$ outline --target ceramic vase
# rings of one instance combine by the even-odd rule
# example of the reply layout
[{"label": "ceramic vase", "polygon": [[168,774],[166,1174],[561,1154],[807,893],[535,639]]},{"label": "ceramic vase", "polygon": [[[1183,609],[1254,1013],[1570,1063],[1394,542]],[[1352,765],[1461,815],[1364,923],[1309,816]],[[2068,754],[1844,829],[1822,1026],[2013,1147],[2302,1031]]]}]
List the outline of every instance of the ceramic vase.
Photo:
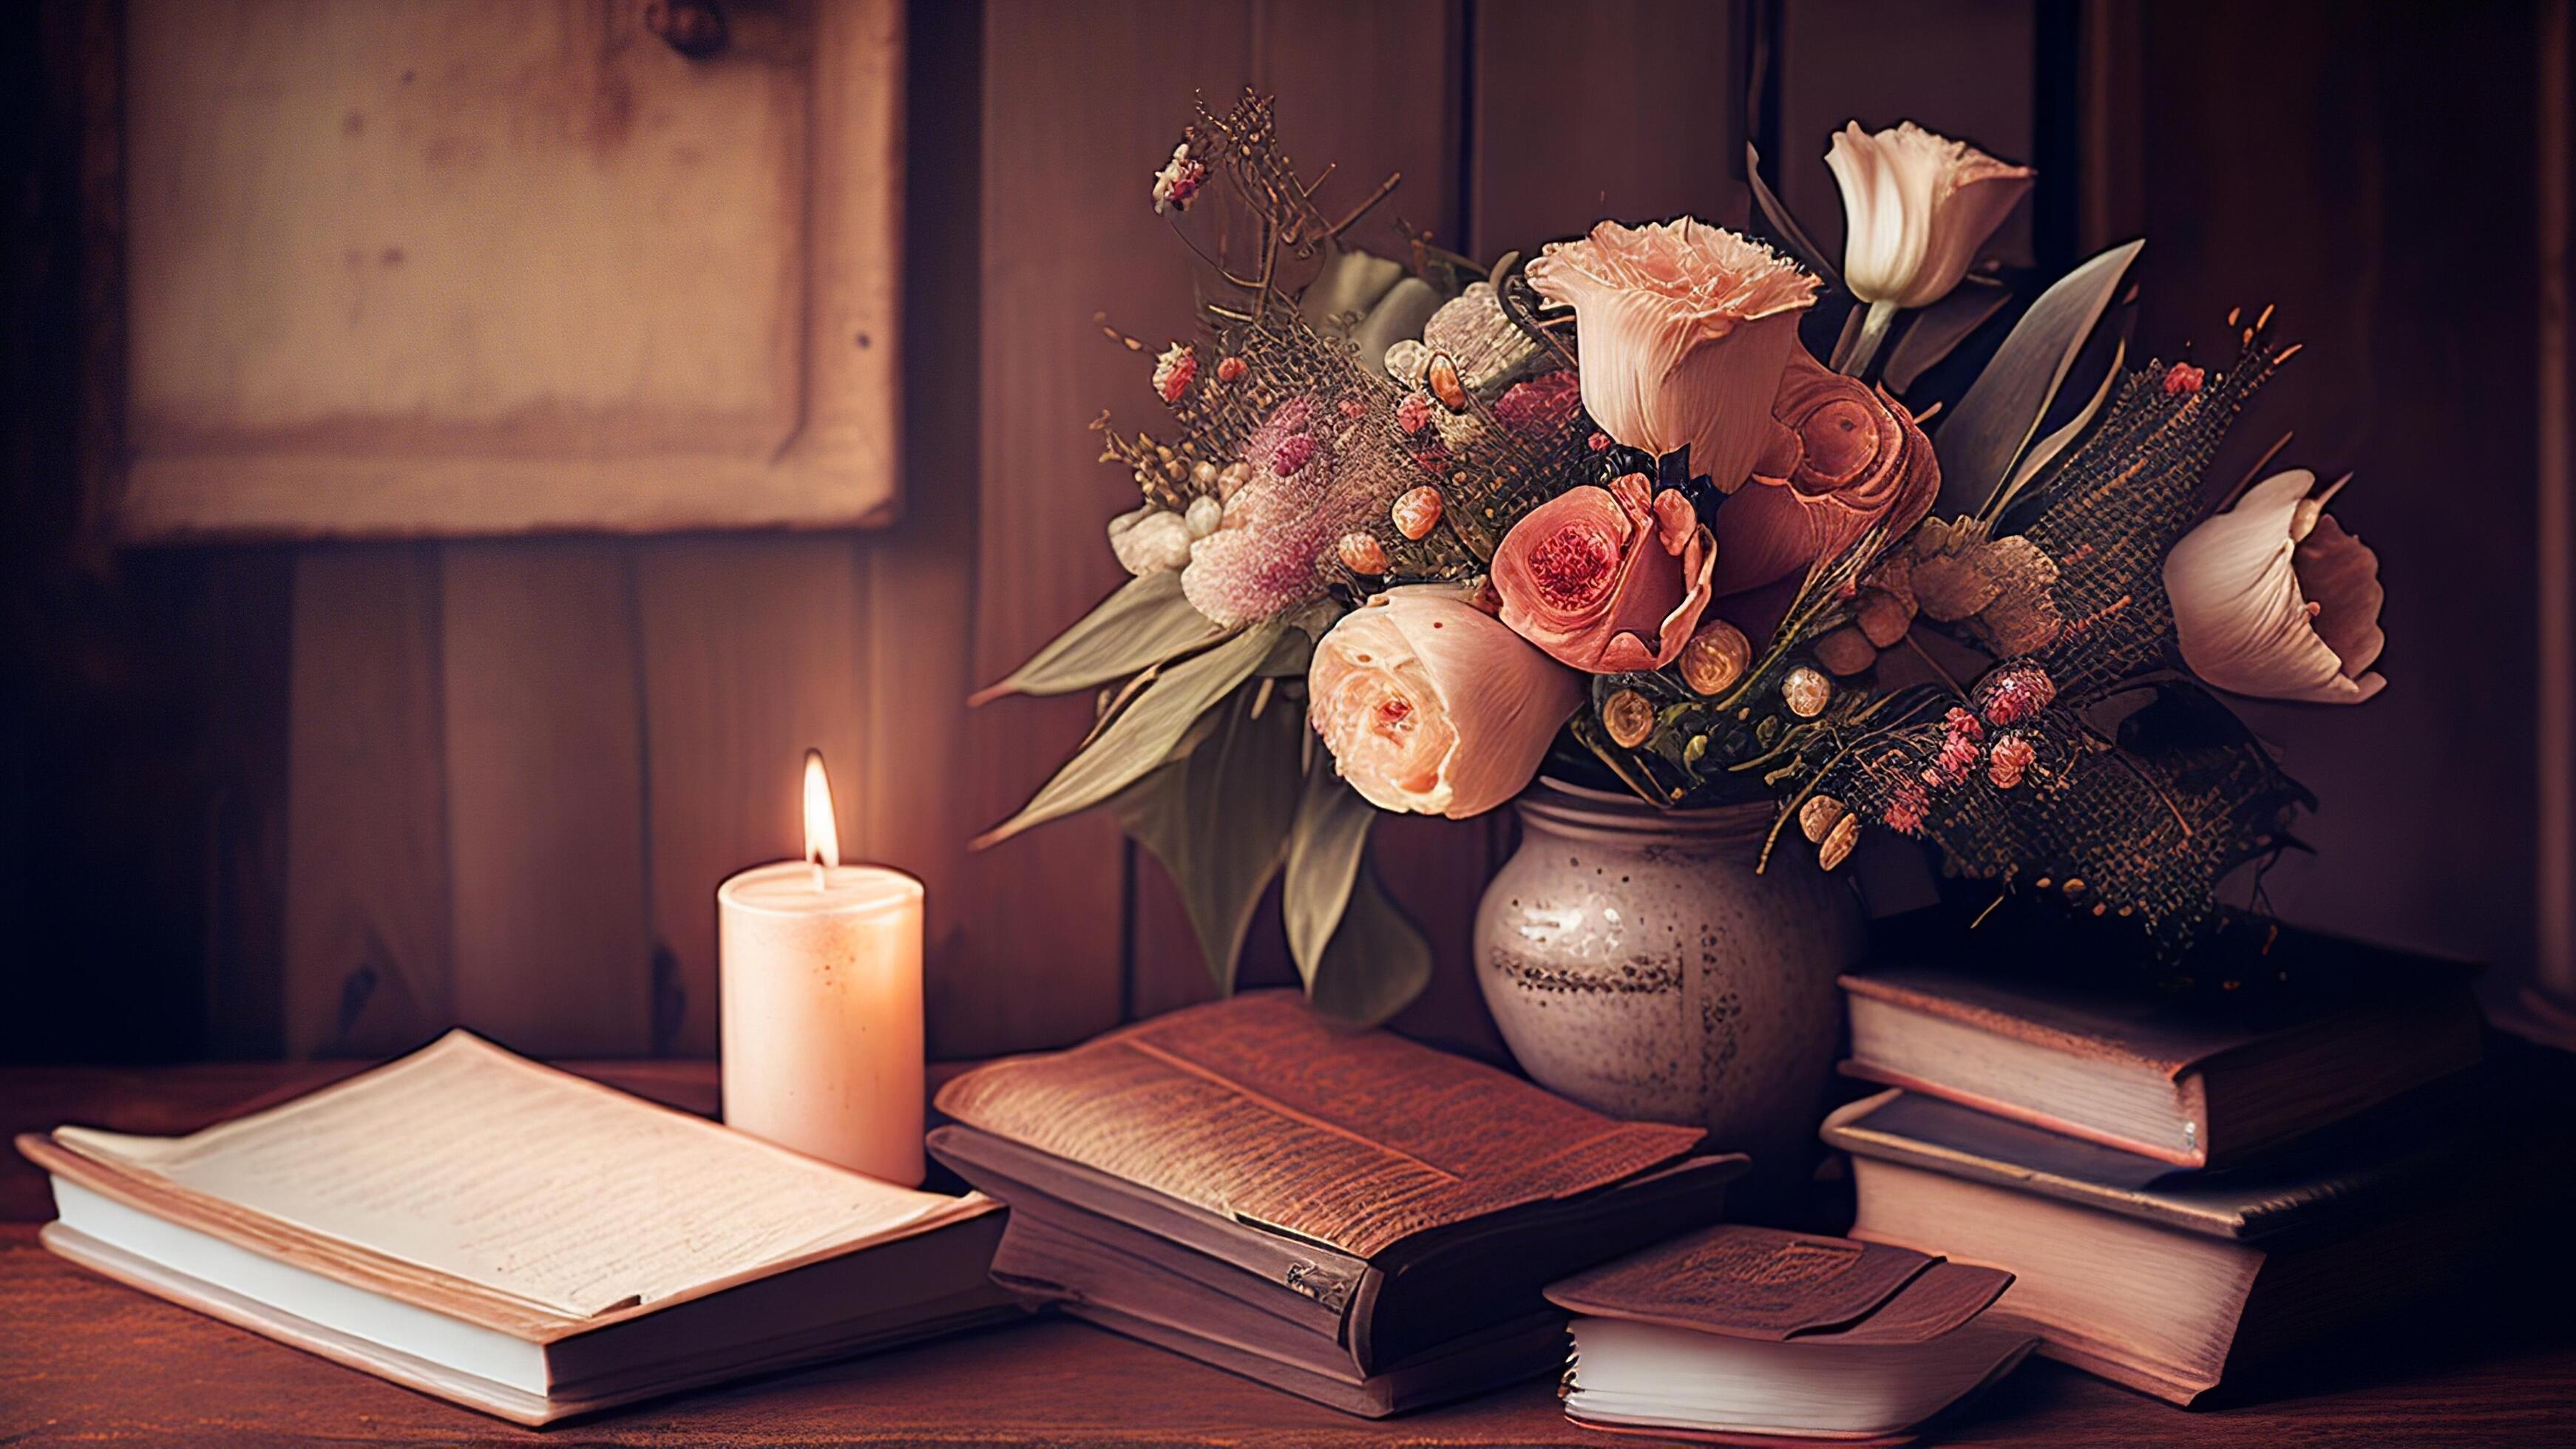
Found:
[{"label": "ceramic vase", "polygon": [[1780,1208],[1804,1181],[1815,1156],[1815,1134],[1840,1041],[1841,1001],[1835,978],[1859,957],[1865,929],[1857,897],[1844,881],[1824,874],[1793,829],[1758,875],[1755,866],[1777,808],[1765,803],[1666,813],[1635,799],[1541,779],[1518,799],[1521,846],[1484,892],[1473,933],[1478,982],[1496,1024],[1524,1071],[1550,1089],[1612,1115],[1706,1126],[1714,1149],[1752,1152],[1756,1167],[1740,1198],[1758,1210]]}]

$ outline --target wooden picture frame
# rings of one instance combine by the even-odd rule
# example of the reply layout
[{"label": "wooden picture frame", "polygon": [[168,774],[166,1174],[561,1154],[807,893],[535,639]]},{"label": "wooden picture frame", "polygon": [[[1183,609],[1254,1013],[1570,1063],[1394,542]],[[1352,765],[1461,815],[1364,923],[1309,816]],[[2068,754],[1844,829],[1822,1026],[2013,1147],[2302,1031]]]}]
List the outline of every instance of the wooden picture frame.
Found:
[{"label": "wooden picture frame", "polygon": [[319,8],[262,0],[132,0],[92,38],[84,201],[101,270],[92,283],[91,511],[126,543],[881,526],[898,516],[905,10],[900,0],[725,6],[726,44],[694,58],[657,35],[647,0],[338,0]]}]

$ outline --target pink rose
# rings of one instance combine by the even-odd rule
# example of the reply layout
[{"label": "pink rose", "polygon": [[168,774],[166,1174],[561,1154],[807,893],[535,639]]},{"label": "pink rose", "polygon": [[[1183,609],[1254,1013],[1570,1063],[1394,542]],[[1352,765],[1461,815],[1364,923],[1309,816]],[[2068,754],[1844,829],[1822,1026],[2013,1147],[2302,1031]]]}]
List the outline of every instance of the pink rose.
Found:
[{"label": "pink rose", "polygon": [[1583,406],[1612,438],[1660,457],[1688,445],[1692,467],[1729,491],[1745,478],[1771,429],[1767,403],[1796,339],[1797,314],[1814,303],[1817,281],[1760,243],[1687,217],[1633,229],[1605,220],[1582,240],[1550,244],[1527,266],[1527,279],[1541,295],[1575,309],[1580,360],[1579,383]]},{"label": "pink rose", "polygon": [[1940,487],[1938,466],[1931,444],[1904,408],[1882,392],[1825,368],[1801,349],[1795,349],[1780,380],[1771,413],[1780,427],[1767,454],[1755,463],[1752,480],[1717,509],[1714,523],[1718,560],[1713,592],[1721,597],[1770,583],[1835,557],[1872,527],[1885,520],[1892,541],[1927,514]]},{"label": "pink rose", "polygon": [[1630,473],[1609,487],[1574,487],[1524,516],[1507,534],[1492,560],[1490,578],[1501,600],[1501,621],[1562,663],[1593,673],[1655,669],[1672,661],[1688,642],[1712,595],[1711,579],[1718,548],[1686,497],[1676,489],[1650,495],[1645,475]]},{"label": "pink rose", "polygon": [[1516,795],[1534,775],[1556,733],[1583,697],[1578,680],[1448,586],[1415,585],[1388,589],[1341,619],[1316,645],[1309,673],[1310,721],[1334,757],[1339,772],[1362,796],[1381,809],[1463,818],[1494,808]]}]

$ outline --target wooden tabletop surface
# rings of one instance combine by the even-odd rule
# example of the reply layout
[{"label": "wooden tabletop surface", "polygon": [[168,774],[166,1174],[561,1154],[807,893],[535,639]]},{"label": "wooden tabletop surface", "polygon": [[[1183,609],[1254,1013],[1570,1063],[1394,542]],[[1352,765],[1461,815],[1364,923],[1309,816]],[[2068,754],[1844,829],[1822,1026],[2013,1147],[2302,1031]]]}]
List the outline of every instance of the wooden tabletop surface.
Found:
[{"label": "wooden tabletop surface", "polygon": [[[634,1408],[535,1432],[516,1428],[327,1363],[84,1273],[41,1249],[34,1226],[50,1214],[42,1178],[12,1156],[0,1177],[0,1445],[117,1444],[216,1446],[322,1442],[632,1446],[1100,1444],[1145,1446],[1564,1445],[1608,1449],[1645,1442],[1568,1427],[1545,1382],[1385,1422],[1357,1420],[1080,1323],[1044,1318],[868,1358]],[[2576,1444],[2576,1331],[2446,1321],[2424,1324],[2380,1353],[2341,1356],[2245,1405],[2187,1414],[2056,1365],[2033,1360],[1938,1438],[1943,1445],[2407,1445]],[[0,1125],[13,1133],[73,1121],[142,1132],[188,1131],[255,1101],[315,1086],[349,1066],[201,1066],[160,1071],[0,1069]],[[713,1068],[701,1063],[651,1063],[583,1067],[602,1079],[699,1111],[714,1105]],[[2563,1309],[2534,1317],[2567,1323]]]}]

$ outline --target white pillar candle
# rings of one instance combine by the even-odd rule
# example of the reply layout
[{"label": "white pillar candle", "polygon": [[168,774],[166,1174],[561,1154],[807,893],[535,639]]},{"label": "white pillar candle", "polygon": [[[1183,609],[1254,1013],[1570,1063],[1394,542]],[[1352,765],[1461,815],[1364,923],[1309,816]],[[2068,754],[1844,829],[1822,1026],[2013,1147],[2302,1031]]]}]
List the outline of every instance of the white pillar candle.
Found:
[{"label": "white pillar candle", "polygon": [[808,859],[754,867],[725,881],[718,890],[723,1110],[728,1125],[783,1146],[898,1184],[917,1186],[924,1178],[923,886],[916,878],[880,865],[838,865],[837,835],[819,756],[808,756],[806,795]]}]

